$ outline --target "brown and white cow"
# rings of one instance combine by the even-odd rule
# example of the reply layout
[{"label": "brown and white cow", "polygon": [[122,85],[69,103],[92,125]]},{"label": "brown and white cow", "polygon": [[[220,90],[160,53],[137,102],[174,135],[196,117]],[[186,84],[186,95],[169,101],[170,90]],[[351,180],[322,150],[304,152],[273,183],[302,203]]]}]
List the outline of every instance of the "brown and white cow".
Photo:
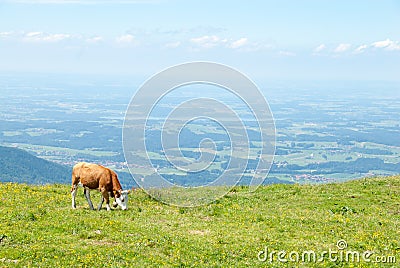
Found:
[{"label": "brown and white cow", "polygon": [[100,210],[104,201],[106,201],[106,207],[109,212],[110,208],[109,201],[109,196],[116,198],[112,205],[115,207],[120,206],[122,210],[127,210],[128,193],[131,192],[127,190],[123,191],[116,173],[110,169],[99,165],[82,162],[74,165],[72,172],[72,186],[71,190],[72,202],[72,208],[76,208],[75,199],[78,185],[83,186],[86,199],[91,209],[94,210],[94,208],[90,198],[90,191],[95,189],[101,191],[102,197],[97,209]]}]

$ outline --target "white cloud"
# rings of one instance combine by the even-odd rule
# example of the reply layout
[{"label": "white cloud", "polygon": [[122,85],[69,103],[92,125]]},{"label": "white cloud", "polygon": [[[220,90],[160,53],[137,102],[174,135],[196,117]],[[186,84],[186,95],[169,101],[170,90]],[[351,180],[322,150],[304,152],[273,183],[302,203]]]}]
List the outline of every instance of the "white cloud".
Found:
[{"label": "white cloud", "polygon": [[62,41],[62,40],[71,38],[71,35],[67,34],[54,34],[52,35],[48,35],[43,38],[44,41],[48,41],[53,42]]},{"label": "white cloud", "polygon": [[351,45],[352,44],[341,43],[343,44],[339,44],[335,49],[334,52],[339,53],[345,52],[346,51],[350,49]]},{"label": "white cloud", "polygon": [[30,32],[26,34],[26,37],[32,37],[44,35],[43,34],[42,32]]},{"label": "white cloud", "polygon": [[204,48],[211,48],[217,46],[221,44],[227,43],[228,40],[226,39],[222,39],[219,37],[215,35],[209,36],[210,35],[207,35],[196,38],[192,38],[191,37],[190,42]]},{"label": "white cloud", "polygon": [[248,39],[246,38],[241,38],[237,40],[232,42],[229,46],[231,48],[235,49],[245,46],[247,43],[248,45]]},{"label": "white cloud", "polygon": [[116,39],[116,42],[119,43],[123,44],[132,43],[135,41],[135,37],[133,35],[129,34],[125,34],[125,35],[118,36]]},{"label": "white cloud", "polygon": [[22,41],[33,42],[57,42],[62,41],[68,39],[72,37],[70,34],[49,34],[41,32],[29,32],[27,33],[26,33],[22,39],[24,40]]},{"label": "white cloud", "polygon": [[165,44],[165,47],[168,48],[176,48],[180,46],[181,44],[181,42],[179,41],[175,42],[172,42]]},{"label": "white cloud", "polygon": [[326,45],[325,44],[321,44],[313,50],[315,51],[313,52],[318,53],[324,50],[325,48],[326,50]]},{"label": "white cloud", "polygon": [[88,38],[87,37],[86,42],[91,43],[97,43],[103,41],[103,37],[99,36],[95,36],[93,37]]},{"label": "white cloud", "polygon": [[[366,44],[359,44],[355,49],[351,51],[351,53],[356,54],[360,54],[364,53],[370,49],[372,48],[388,50],[389,51],[396,51],[400,50],[400,43],[399,41],[395,41],[388,39],[374,42],[370,45]],[[334,48],[333,51],[335,53],[334,56],[338,56],[339,53],[343,53],[348,51],[354,46],[348,43],[341,43]],[[313,55],[320,55],[320,51],[325,51],[327,47],[323,44],[320,45],[313,49]]]},{"label": "white cloud", "polygon": [[293,52],[287,51],[279,51],[279,53],[277,53],[281,56],[283,56],[292,57],[297,55]]},{"label": "white cloud", "polygon": [[13,33],[14,32],[0,32],[0,38],[6,38],[10,37]]},{"label": "white cloud", "polygon": [[379,41],[375,42],[370,45],[373,47],[378,48],[382,48],[388,50],[400,50],[400,45],[398,41],[393,41],[389,39],[385,39],[387,40]]},{"label": "white cloud", "polygon": [[372,43],[373,48],[374,47],[381,48],[384,48],[392,44],[392,41],[389,39],[387,39],[383,41],[379,41]]},{"label": "white cloud", "polygon": [[355,53],[360,54],[358,53],[363,53],[368,47],[367,45],[361,45],[355,49],[354,52]]}]

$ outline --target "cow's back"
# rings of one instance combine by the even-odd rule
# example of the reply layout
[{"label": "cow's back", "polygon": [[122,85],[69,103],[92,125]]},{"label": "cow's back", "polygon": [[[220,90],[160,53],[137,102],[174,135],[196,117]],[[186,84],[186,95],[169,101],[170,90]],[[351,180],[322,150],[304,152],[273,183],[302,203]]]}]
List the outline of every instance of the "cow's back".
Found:
[{"label": "cow's back", "polygon": [[103,186],[108,191],[112,191],[112,178],[110,170],[100,165],[82,162],[77,164],[73,167],[72,178],[72,184],[78,184],[79,182],[85,187],[92,189],[98,189]]}]

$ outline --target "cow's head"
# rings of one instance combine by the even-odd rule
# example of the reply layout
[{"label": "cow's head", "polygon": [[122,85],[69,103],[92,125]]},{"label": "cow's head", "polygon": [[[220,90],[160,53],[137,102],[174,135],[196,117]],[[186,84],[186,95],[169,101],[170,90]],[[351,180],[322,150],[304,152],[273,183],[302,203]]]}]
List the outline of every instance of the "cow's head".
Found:
[{"label": "cow's head", "polygon": [[114,208],[118,206],[118,205],[120,206],[122,210],[127,210],[128,196],[128,195],[130,192],[130,190],[120,190],[116,192],[115,197],[115,201],[113,202],[113,206]]}]

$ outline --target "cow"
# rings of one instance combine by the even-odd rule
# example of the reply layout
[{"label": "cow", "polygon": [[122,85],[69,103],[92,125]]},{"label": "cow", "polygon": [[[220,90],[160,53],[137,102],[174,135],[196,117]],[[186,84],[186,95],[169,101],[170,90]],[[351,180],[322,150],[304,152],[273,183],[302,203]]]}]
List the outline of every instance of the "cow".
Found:
[{"label": "cow", "polygon": [[75,199],[77,191],[78,185],[83,186],[85,196],[89,205],[90,209],[94,210],[94,208],[90,198],[90,191],[95,189],[101,191],[102,197],[97,209],[100,210],[105,199],[107,211],[111,210],[109,203],[109,196],[114,197],[113,208],[120,206],[123,211],[127,209],[128,194],[130,191],[126,190],[124,191],[121,186],[116,173],[110,169],[100,165],[83,162],[79,162],[73,167],[72,174],[72,186],[71,190],[72,204],[72,208],[75,209],[76,207]]}]

